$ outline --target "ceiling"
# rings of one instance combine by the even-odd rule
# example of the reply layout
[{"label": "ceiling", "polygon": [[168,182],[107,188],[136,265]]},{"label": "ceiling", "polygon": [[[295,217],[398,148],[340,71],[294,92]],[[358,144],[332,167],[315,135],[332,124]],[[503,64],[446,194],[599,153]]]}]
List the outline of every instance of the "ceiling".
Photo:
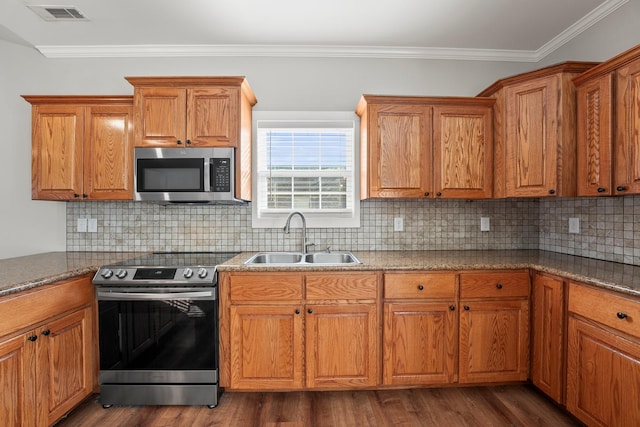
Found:
[{"label": "ceiling", "polygon": [[[538,61],[628,1],[623,0],[317,0],[65,0],[1,0],[0,5],[0,39],[34,47],[47,57],[234,56],[303,56],[326,57],[435,58],[519,61]],[[45,21],[28,6],[75,7],[88,19]]]}]

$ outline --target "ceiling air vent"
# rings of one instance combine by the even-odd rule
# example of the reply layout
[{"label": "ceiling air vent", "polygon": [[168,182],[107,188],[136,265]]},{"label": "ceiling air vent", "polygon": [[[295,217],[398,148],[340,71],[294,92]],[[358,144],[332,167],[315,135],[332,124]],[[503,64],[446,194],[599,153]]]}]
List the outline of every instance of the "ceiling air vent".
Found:
[{"label": "ceiling air vent", "polygon": [[43,5],[37,6],[32,5],[27,6],[39,16],[46,21],[61,21],[84,20],[88,20],[88,18],[74,6],[61,6]]}]

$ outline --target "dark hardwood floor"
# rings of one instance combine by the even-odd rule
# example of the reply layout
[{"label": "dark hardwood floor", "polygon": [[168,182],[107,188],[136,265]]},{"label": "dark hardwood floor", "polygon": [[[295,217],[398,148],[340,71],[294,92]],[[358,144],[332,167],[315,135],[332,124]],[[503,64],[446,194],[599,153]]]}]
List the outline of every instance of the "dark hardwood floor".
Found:
[{"label": "dark hardwood floor", "polygon": [[58,423],[56,427],[89,426],[145,427],[150,426],[192,427],[211,426],[255,427],[298,427],[433,426],[496,426],[551,426],[556,427],[580,425],[535,389],[526,385],[511,385],[488,387],[468,387],[371,391],[341,391],[266,393],[224,393],[217,408],[177,406],[119,407],[103,409],[95,397],[88,400]]}]

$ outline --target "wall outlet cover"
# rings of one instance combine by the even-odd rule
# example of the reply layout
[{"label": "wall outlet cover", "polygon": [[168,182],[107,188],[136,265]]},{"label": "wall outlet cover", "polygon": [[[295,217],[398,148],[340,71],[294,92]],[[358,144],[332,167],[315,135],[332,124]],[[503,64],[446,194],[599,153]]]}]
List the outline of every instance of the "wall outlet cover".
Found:
[{"label": "wall outlet cover", "polygon": [[579,234],[580,232],[580,223],[579,218],[569,218],[569,233],[575,234]]},{"label": "wall outlet cover", "polygon": [[403,222],[403,217],[395,217],[394,220],[394,230],[395,232],[399,232],[403,231],[404,227]]},{"label": "wall outlet cover", "polygon": [[488,217],[481,217],[480,220],[480,231],[485,232],[490,231],[490,218]]},{"label": "wall outlet cover", "polygon": [[85,233],[87,232],[88,224],[87,218],[77,218],[77,232],[81,233]]}]

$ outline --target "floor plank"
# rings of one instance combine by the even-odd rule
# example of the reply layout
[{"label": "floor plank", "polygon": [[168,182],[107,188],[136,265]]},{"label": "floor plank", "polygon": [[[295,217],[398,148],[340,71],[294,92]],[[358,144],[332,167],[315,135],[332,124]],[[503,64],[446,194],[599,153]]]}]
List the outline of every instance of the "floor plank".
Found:
[{"label": "floor plank", "polygon": [[511,385],[507,386],[361,391],[339,391],[271,393],[224,393],[217,408],[210,409],[205,406],[172,406],[112,407],[104,410],[95,397],[87,401],[58,423],[56,427],[107,426],[130,427],[358,427],[418,427],[422,426],[491,427],[509,426],[536,427],[544,426],[563,427],[580,425],[535,389],[526,385]]}]

